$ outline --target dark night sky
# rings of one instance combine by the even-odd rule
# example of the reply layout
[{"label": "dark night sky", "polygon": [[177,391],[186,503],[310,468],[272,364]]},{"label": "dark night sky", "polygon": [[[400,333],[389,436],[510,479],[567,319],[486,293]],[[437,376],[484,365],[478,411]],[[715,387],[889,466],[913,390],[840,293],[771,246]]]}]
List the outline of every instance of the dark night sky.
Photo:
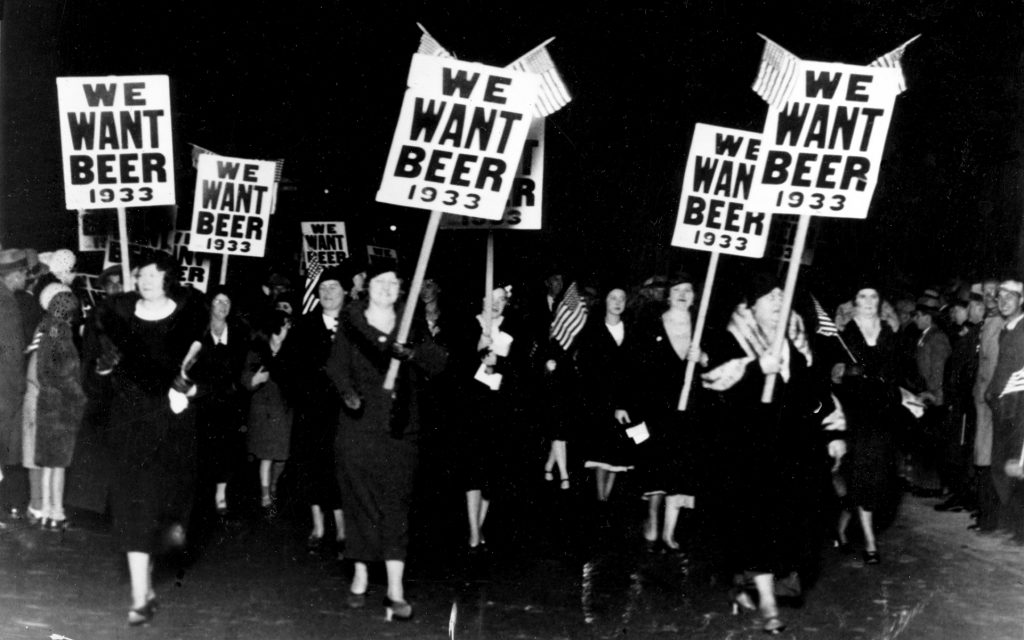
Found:
[{"label": "dark night sky", "polygon": [[[2,42],[3,176],[3,245],[73,246],[73,215],[63,210],[55,76],[165,74],[171,76],[180,206],[189,211],[195,175],[188,163],[188,141],[230,156],[286,159],[286,173],[299,188],[283,195],[271,231],[275,256],[297,250],[297,219],[341,218],[349,222],[352,243],[389,243],[385,225],[397,221],[400,247],[412,257],[427,215],[373,202],[397,118],[410,57],[418,43],[417,20],[460,58],[503,66],[551,35],[557,37],[550,50],[575,100],[548,120],[545,231],[500,234],[498,272],[554,255],[586,272],[618,271],[635,278],[676,263],[702,265],[705,256],[669,247],[689,140],[695,121],[760,131],[767,107],[749,88],[759,65],[762,32],[802,58],[863,64],[921,32],[904,61],[910,91],[898,98],[879,184],[869,220],[818,222],[814,272],[825,274],[875,268],[935,279],[959,272],[969,276],[1018,266],[1021,89],[1022,11],[1012,2],[969,2],[852,0],[809,2],[701,2],[591,3],[580,12],[551,3],[463,2],[333,4],[248,2],[229,12],[221,2],[132,2],[50,3],[6,0]],[[434,261],[438,268],[483,258],[479,233],[441,236]]]}]

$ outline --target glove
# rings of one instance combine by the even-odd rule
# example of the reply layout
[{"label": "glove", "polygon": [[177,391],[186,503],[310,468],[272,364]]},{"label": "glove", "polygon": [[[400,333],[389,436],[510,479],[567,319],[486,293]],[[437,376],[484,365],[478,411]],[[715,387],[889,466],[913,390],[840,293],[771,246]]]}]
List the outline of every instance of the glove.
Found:
[{"label": "glove", "polygon": [[413,354],[413,350],[403,343],[397,342],[393,342],[390,348],[392,357],[402,362],[409,360]]},{"label": "glove", "polygon": [[113,344],[105,345],[105,347],[97,359],[96,366],[97,373],[104,375],[108,374],[116,367],[120,360],[121,356],[120,352]]},{"label": "glove", "polygon": [[171,410],[176,415],[180,414],[188,408],[189,401],[185,394],[172,388],[168,392],[168,396]]}]

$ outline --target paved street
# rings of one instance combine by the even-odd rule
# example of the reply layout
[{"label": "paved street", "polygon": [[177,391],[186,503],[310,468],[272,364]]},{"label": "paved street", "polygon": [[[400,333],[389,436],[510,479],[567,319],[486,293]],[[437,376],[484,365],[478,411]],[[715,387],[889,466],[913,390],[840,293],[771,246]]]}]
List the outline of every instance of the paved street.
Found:
[{"label": "paved street", "polygon": [[[37,640],[62,636],[76,640],[116,639],[445,638],[451,626],[455,638],[764,638],[756,615],[731,616],[723,587],[712,584],[700,569],[699,550],[680,555],[646,552],[635,542],[639,514],[632,503],[613,503],[611,514],[565,516],[567,503],[588,504],[590,485],[570,491],[538,488],[530,520],[493,513],[487,554],[470,557],[459,551],[461,524],[458,501],[433,505],[430,513],[419,512],[406,589],[416,612],[412,623],[386,623],[380,601],[384,595],[383,575],[373,573],[369,606],[361,610],[344,609],[347,565],[305,552],[303,526],[290,517],[267,523],[251,515],[226,527],[210,526],[197,558],[167,558],[158,566],[157,589],[161,606],[150,627],[127,627],[128,587],[124,559],[113,551],[104,518],[79,511],[76,528],[61,534],[30,529],[21,521],[9,521],[0,535],[0,638]],[[958,638],[988,640],[1024,638],[1024,551],[1000,537],[980,537],[966,530],[967,514],[939,514],[931,508],[937,500],[906,497],[897,520],[880,538],[883,564],[865,567],[859,558],[825,549],[823,571],[801,608],[782,610],[789,626],[782,638],[917,639]]]}]

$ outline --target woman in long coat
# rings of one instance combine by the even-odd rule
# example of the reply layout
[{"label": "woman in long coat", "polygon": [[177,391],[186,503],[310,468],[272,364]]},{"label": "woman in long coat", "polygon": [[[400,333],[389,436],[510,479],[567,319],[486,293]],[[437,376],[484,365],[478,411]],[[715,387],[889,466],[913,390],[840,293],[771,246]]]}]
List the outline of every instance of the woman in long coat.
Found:
[{"label": "woman in long coat", "polygon": [[66,468],[71,464],[76,438],[84,413],[86,399],[82,386],[81,363],[78,351],[73,341],[73,324],[80,315],[80,305],[73,293],[64,285],[51,284],[63,290],[51,295],[45,290],[41,299],[46,301],[46,313],[36,332],[38,343],[30,362],[30,375],[39,390],[34,410],[36,431],[33,463],[41,468],[42,526],[52,529],[61,529],[67,525],[63,502]]},{"label": "woman in long coat", "polygon": [[[718,404],[722,413],[716,422],[725,430],[717,486],[724,554],[737,585],[734,604],[745,609],[754,607],[744,588],[752,582],[758,596],[765,631],[776,635],[786,627],[780,618],[776,600],[776,576],[785,576],[787,585],[793,586],[808,552],[817,548],[813,533],[818,527],[830,470],[825,452],[837,459],[846,451],[841,432],[829,428],[834,406],[824,382],[816,382],[810,368],[813,358],[800,317],[794,314],[785,326],[780,320],[783,294],[774,276],[756,273],[745,289],[745,300],[735,309],[720,343],[709,347],[712,369],[702,376],[705,387],[719,393]],[[767,403],[762,400],[766,377],[775,375],[774,391]],[[771,351],[778,331],[787,331],[780,357]]]},{"label": "woman in long coat", "polygon": [[207,293],[210,304],[209,321],[201,339],[202,348],[189,375],[199,381],[199,394],[195,401],[198,442],[198,464],[200,488],[200,507],[204,513],[212,506],[220,517],[228,516],[227,486],[244,462],[244,437],[241,428],[244,423],[246,394],[241,383],[243,368],[249,348],[249,328],[232,313],[233,301],[231,291],[220,285]]},{"label": "woman in long coat", "polygon": [[492,501],[497,492],[507,488],[509,447],[503,446],[515,431],[518,400],[521,396],[523,367],[531,345],[524,327],[509,312],[510,294],[507,288],[499,287],[492,290],[491,301],[490,327],[482,314],[475,316],[474,327],[466,332],[466,339],[473,341],[464,352],[470,354],[460,360],[459,380],[464,399],[464,410],[459,422],[458,469],[459,482],[465,492],[469,533],[468,545],[471,552],[486,542],[482,532]]},{"label": "woman in long coat", "polygon": [[181,294],[177,282],[178,265],[168,256],[159,255],[141,263],[137,283],[138,291],[115,297],[100,321],[104,351],[97,364],[98,372],[112,377],[113,398],[107,439],[115,465],[111,490],[111,508],[115,541],[127,555],[131,586],[131,608],[127,619],[131,626],[148,623],[154,614],[156,597],[152,583],[152,555],[168,546],[182,547],[194,493],[196,435],[194,410],[189,407],[189,394],[195,394],[195,386],[184,373],[198,349],[207,318],[202,302]]},{"label": "woman in long coat", "polygon": [[[409,535],[409,510],[418,456],[419,414],[423,401],[419,394],[426,378],[443,370],[447,354],[432,341],[429,333],[419,326],[404,345],[396,341],[400,309],[395,307],[401,283],[393,267],[379,261],[367,269],[368,301],[350,306],[337,337],[326,369],[344,401],[336,445],[339,485],[347,514],[347,554],[354,560],[355,568],[347,604],[352,608],[364,607],[368,581],[368,562],[384,561],[387,575],[387,618],[409,621],[413,612],[405,597],[403,579]],[[402,361],[393,391],[382,388],[392,357]]]},{"label": "woman in long coat", "polygon": [[249,453],[259,460],[259,476],[261,491],[261,506],[267,516],[274,515],[278,479],[289,457],[293,417],[294,363],[290,361],[288,350],[283,350],[292,324],[286,311],[276,310],[266,317],[247,357],[241,380],[245,388],[252,392],[249,405],[247,444]]},{"label": "woman in long coat", "polygon": [[608,501],[617,473],[634,469],[636,444],[626,436],[625,431],[639,415],[637,400],[637,364],[638,336],[633,323],[624,321],[622,315],[626,307],[627,296],[624,287],[610,287],[606,292],[603,303],[604,310],[603,319],[590,318],[581,337],[580,356],[586,411],[591,427],[581,438],[585,456],[584,468],[594,468],[597,497],[600,502]]},{"label": "woman in long coat", "polygon": [[[699,385],[692,383],[687,411],[681,412],[678,408],[689,360],[700,358],[700,351],[693,342],[693,322],[692,307],[697,298],[693,278],[685,272],[678,272],[668,279],[668,308],[643,329],[639,348],[641,388],[638,394],[639,414],[631,417],[644,421],[651,433],[651,438],[640,446],[641,474],[644,496],[648,503],[648,515],[644,529],[644,536],[649,548],[659,539],[670,551],[679,549],[675,531],[681,507],[703,508],[703,468],[700,454],[705,436],[702,426],[702,392]],[[665,512],[661,518],[662,504]]]},{"label": "woman in long coat", "polygon": [[[832,369],[835,393],[842,403],[847,422],[849,451],[840,469],[847,490],[848,506],[856,508],[865,543],[865,560],[869,565],[880,562],[875,536],[873,515],[890,502],[896,493],[897,411],[899,407],[899,391],[896,385],[896,335],[879,316],[880,298],[877,288],[865,287],[858,290],[855,297],[853,318],[842,331],[841,336],[849,352],[846,360],[835,364]],[[842,549],[847,547],[846,531],[851,515],[847,507],[840,514],[837,537]]]}]

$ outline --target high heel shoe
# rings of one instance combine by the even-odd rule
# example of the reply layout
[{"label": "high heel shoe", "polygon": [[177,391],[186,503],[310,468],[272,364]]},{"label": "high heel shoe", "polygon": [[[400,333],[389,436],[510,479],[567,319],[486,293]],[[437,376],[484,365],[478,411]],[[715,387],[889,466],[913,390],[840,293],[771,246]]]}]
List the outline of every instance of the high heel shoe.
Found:
[{"label": "high heel shoe", "polygon": [[765,622],[762,628],[764,632],[773,635],[781,634],[786,629],[786,625],[777,615],[777,614],[766,618]]},{"label": "high heel shoe", "polygon": [[570,480],[567,478],[562,478],[560,481],[560,489],[563,490],[568,490],[570,487]]},{"label": "high heel shoe", "polygon": [[881,560],[879,552],[877,550],[873,551],[869,551],[865,550],[863,558],[866,565],[875,565],[880,564]]},{"label": "high heel shoe", "polygon": [[366,601],[366,593],[361,593],[359,594],[349,591],[346,598],[346,604],[349,609],[357,609],[365,607]]},{"label": "high heel shoe", "polygon": [[128,625],[134,627],[148,625],[153,618],[157,607],[157,602],[155,598],[151,598],[146,604],[139,608],[135,609],[130,609],[128,613]]},{"label": "high heel shoe", "polygon": [[757,609],[750,595],[742,587],[733,587],[730,591],[730,599],[732,614],[737,615],[741,612],[751,612]]},{"label": "high heel shoe", "polygon": [[403,601],[395,601],[389,598],[385,599],[386,613],[386,621],[400,621],[404,622],[412,620],[413,612],[411,605],[407,602]]},{"label": "high heel shoe", "polygon": [[553,471],[547,469],[544,473],[544,480],[548,482],[552,482],[554,478]]}]

